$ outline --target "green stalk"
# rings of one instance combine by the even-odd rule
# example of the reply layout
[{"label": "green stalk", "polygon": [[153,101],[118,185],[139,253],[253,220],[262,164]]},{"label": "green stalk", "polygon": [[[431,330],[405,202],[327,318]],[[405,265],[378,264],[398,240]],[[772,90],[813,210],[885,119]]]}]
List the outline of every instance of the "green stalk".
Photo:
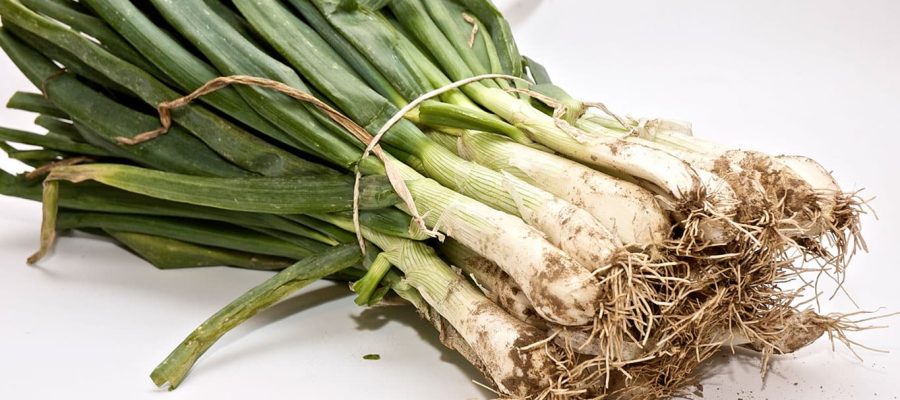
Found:
[{"label": "green stalk", "polygon": [[354,283],[352,287],[353,291],[358,294],[354,301],[357,305],[364,306],[369,306],[373,305],[373,295],[376,299],[375,293],[384,278],[392,268],[392,264],[384,253],[379,252],[375,257],[368,267],[368,271],[364,277]]},{"label": "green stalk", "polygon": [[[250,22],[301,74],[358,124],[374,134],[399,110],[347,70],[334,63],[325,63],[309,58],[308,54],[331,54],[333,51],[316,32],[295,17],[275,0],[253,1],[238,0],[235,3]],[[429,140],[408,121],[404,120],[394,126],[385,137],[385,142],[408,152],[413,152]]]},{"label": "green stalk", "polygon": [[[174,113],[174,120],[224,157],[248,170],[271,176],[287,175],[306,172],[329,173],[329,169],[294,156],[271,145],[208,111],[196,106],[187,106]],[[104,51],[78,34],[32,12],[11,0],[2,0],[0,4],[0,13],[7,22],[15,20],[21,27],[69,49],[73,55],[122,86],[128,87],[131,92],[153,107],[163,102],[172,100],[181,96],[145,72]],[[46,75],[30,78],[38,87]],[[25,51],[21,45],[14,50],[6,49],[8,53]]]},{"label": "green stalk", "polygon": [[[192,43],[196,44],[204,54],[217,68],[222,75],[248,75],[276,80],[296,89],[308,92],[307,86],[293,70],[264,53],[217,16],[211,13],[206,5],[201,2],[188,2],[169,0],[152,0],[153,4],[182,35]],[[238,85],[237,89],[256,111],[280,128],[292,134],[318,155],[344,168],[349,168],[359,160],[361,153],[356,140],[349,137],[349,133],[334,130],[324,123],[325,118],[314,106],[300,103],[293,99],[268,89]],[[366,170],[380,170],[380,166],[372,159],[366,161]]]},{"label": "green stalk", "polygon": [[[358,7],[352,7],[346,3],[339,0],[290,0],[305,17],[309,14],[309,7],[297,6],[301,3],[314,4],[321,14],[336,30],[371,62],[393,85],[407,100],[414,99],[430,90],[431,86],[427,80],[418,74],[416,66],[409,63],[406,59],[394,56],[399,38],[394,31],[385,28],[389,26],[380,14]],[[373,54],[381,54],[381,57],[373,57]]]},{"label": "green stalk", "polygon": [[8,143],[4,141],[0,141],[0,150],[1,150],[7,153],[7,154],[19,151],[13,147],[8,144]]},{"label": "green stalk", "polygon": [[[353,178],[340,176],[304,176],[277,178],[221,178],[192,176],[112,164],[91,164],[85,165],[55,168],[48,177],[47,180],[65,180],[77,182],[92,180],[127,191],[161,199],[229,210],[278,214],[288,214],[345,211],[353,208]],[[360,183],[359,207],[364,210],[388,207],[400,202],[385,177],[372,176],[363,178]]]},{"label": "green stalk", "polygon": [[[413,223],[408,215],[398,210],[384,209],[370,211],[361,211],[359,214],[359,220],[361,224],[381,233],[413,240],[425,240],[430,237],[423,232]],[[352,212],[336,212],[338,213],[320,214],[310,214],[310,216],[319,220],[339,227],[347,231],[353,231]]]},{"label": "green stalk", "polygon": [[68,115],[54,105],[41,94],[24,92],[16,92],[10,99],[6,106],[7,108],[21,110],[50,116],[62,119],[70,119]]},{"label": "green stalk", "polygon": [[[313,218],[305,217],[299,222],[292,220],[297,216],[282,216],[267,214],[251,213],[225,210],[163,200],[137,194],[92,182],[76,183],[61,182],[59,205],[65,209],[99,212],[109,212],[127,214],[136,214],[188,218],[231,223],[251,228],[273,229],[290,234],[315,240],[328,245],[354,242],[353,235],[339,236],[340,241],[333,238],[333,232],[322,233]],[[41,201],[41,187],[35,182],[12,176],[0,170],[0,194],[18,197],[35,201]]]},{"label": "green stalk", "polygon": [[[173,38],[171,34],[158,26],[129,1],[99,0],[89,0],[84,3],[90,5],[107,23],[133,45],[148,60],[156,66],[184,92],[192,91],[220,75],[215,69],[197,57]],[[286,134],[254,112],[234,88],[226,88],[200,98],[202,101],[215,107],[230,117],[238,120],[266,135],[288,143],[292,142]]]},{"label": "green stalk", "polygon": [[50,133],[62,136],[75,142],[85,142],[76,128],[72,123],[63,121],[55,117],[44,115],[40,115],[34,121],[35,125],[42,127]]},{"label": "green stalk", "polygon": [[[449,21],[454,22],[457,27],[457,32],[465,32],[464,36],[467,40],[472,31],[472,24],[466,17],[475,23],[477,27],[477,34],[470,50],[478,59],[482,65],[487,67],[490,73],[505,74],[490,32],[481,20],[458,3],[443,1],[440,6],[446,7],[450,13],[450,17]],[[511,86],[511,83],[504,80],[498,80],[497,82],[501,87],[505,89]],[[446,35],[450,37],[450,33],[441,26]],[[469,43],[465,43],[467,48]]]},{"label": "green stalk", "polygon": [[[576,99],[570,95],[561,88],[553,84],[548,72],[545,67],[533,59],[523,56],[523,60],[527,67],[530,76],[534,84],[531,89],[555,100],[566,107],[566,112],[563,118],[569,123],[574,125],[583,116],[586,111],[586,107],[584,103]],[[546,107],[546,105],[535,100],[531,100],[533,105]],[[550,110],[551,114],[554,111]]]},{"label": "green stalk", "polygon": [[[392,78],[396,85],[406,85],[407,100],[411,100],[428,90],[450,84],[450,80],[437,68],[404,36],[398,32],[382,16],[373,14],[364,9],[348,10],[337,8],[328,0],[315,0],[316,5],[322,10],[331,10],[328,19],[337,29],[374,63],[384,75]],[[258,30],[271,29],[268,38],[308,80],[313,73],[308,70],[316,65],[304,56],[310,51],[295,51],[297,44],[287,39],[309,34],[303,31],[303,23],[293,18],[280,7],[269,0],[262,3],[246,2],[245,10],[257,9],[256,13],[247,15]],[[486,113],[455,89],[442,95],[442,99],[449,104],[434,106],[446,111],[437,116],[433,113],[429,117],[446,119],[459,118],[452,126],[469,126],[477,122],[482,126],[487,125],[493,131],[502,132],[525,144],[533,143],[520,130],[491,114]],[[398,136],[393,133],[385,137],[386,141],[409,153],[415,152],[394,142],[387,141],[388,137]],[[354,109],[367,107],[344,105],[342,110],[351,114]],[[282,35],[277,33],[284,29],[294,29],[294,34]],[[420,82],[420,84],[402,83],[411,81]],[[324,94],[329,95],[329,90],[323,90]],[[302,3],[302,0],[295,0],[294,3]],[[353,83],[358,87],[363,83]],[[399,138],[397,142],[406,143]],[[346,82],[342,78],[337,82]],[[371,127],[362,122],[362,126]],[[277,19],[280,23],[272,23]]]},{"label": "green stalk", "polygon": [[[444,35],[428,14],[422,2],[410,0],[395,0],[390,3],[391,9],[399,22],[421,43],[426,47],[430,55],[434,57],[445,73],[453,80],[461,80],[476,75],[466,62],[463,55],[456,51],[454,45]],[[461,90],[466,91],[465,86]]]},{"label": "green stalk", "polygon": [[42,147],[68,153],[98,156],[106,156],[110,153],[89,144],[72,142],[71,140],[60,136],[50,136],[42,135],[29,132],[0,127],[0,140],[5,141]]},{"label": "green stalk", "polygon": [[523,59],[527,67],[527,71],[532,81],[536,84],[551,84],[553,83],[549,73],[543,65],[530,58],[526,56],[523,56]]},{"label": "green stalk", "polygon": [[159,77],[160,73],[152,64],[146,62],[137,51],[111,29],[101,19],[82,13],[70,4],[51,0],[19,0],[27,7],[35,11],[65,24],[77,31],[85,34],[99,41],[106,50],[124,60],[139,67]]},{"label": "green stalk", "polygon": [[[400,32],[402,26],[395,27],[392,23],[393,19],[387,23],[387,29],[392,29],[398,31],[397,36],[398,43],[396,52],[406,59],[417,68],[419,73],[423,75],[430,83],[433,89],[443,87],[451,83],[451,82],[446,76],[432,61],[411,38]],[[440,95],[439,98],[445,102],[456,105],[470,108],[474,110],[480,110],[478,106],[467,97],[458,89],[453,89]]]},{"label": "green stalk", "polygon": [[[304,241],[307,239],[312,239],[319,243],[323,243],[333,247],[341,243],[304,226],[296,224],[297,227],[304,230],[304,234],[302,235],[283,230],[267,227],[244,226],[247,228],[287,242],[300,241]],[[278,218],[282,221],[286,221],[284,219]]]},{"label": "green stalk", "polygon": [[[460,29],[461,27],[457,21],[462,21],[465,25],[465,21],[462,13],[454,15],[446,5],[444,0],[425,0],[419,2],[430,15],[432,20],[450,43],[455,51],[462,59],[474,75],[480,75],[492,72],[489,64],[485,63],[478,56],[475,50],[469,47],[468,41],[472,30],[471,26],[466,29]],[[495,81],[486,80],[481,82],[489,87],[502,88]],[[480,42],[477,35],[473,44]],[[482,37],[486,32],[481,33]]]},{"label": "green stalk", "polygon": [[316,7],[307,1],[301,0],[290,0],[289,2],[301,13],[306,21],[339,55],[369,86],[391,102],[397,107],[402,107],[407,104],[407,99],[397,90],[387,78],[348,41],[329,24]]},{"label": "green stalk", "polygon": [[123,106],[119,103],[81,84],[71,76],[63,76],[46,83],[48,97],[74,118],[78,126],[86,126],[101,141],[118,150],[118,154],[141,164],[169,171],[194,175],[215,176],[247,176],[252,174],[223,158],[200,140],[191,135],[179,126],[175,126],[165,135],[154,140],[131,146],[118,144],[117,137],[133,137],[143,132],[151,131],[159,127],[158,118],[141,113]]},{"label": "green stalk", "polygon": [[470,129],[503,134],[526,144],[533,145],[533,143],[524,136],[521,131],[492,114],[488,114],[481,111],[476,111],[470,108],[432,101],[427,101],[417,108],[419,121],[423,124],[439,128],[446,127],[462,129]]},{"label": "green stalk", "polygon": [[465,7],[487,26],[494,44],[504,72],[506,74],[518,77],[523,77],[522,58],[519,52],[511,31],[509,24],[496,7],[490,0],[451,0],[459,3]]},{"label": "green stalk", "polygon": [[161,269],[174,269],[215,266],[223,265],[258,270],[283,270],[292,264],[291,260],[250,253],[198,245],[165,237],[149,235],[141,233],[110,230],[105,230],[108,234],[155,267]]},{"label": "green stalk", "polygon": [[[239,0],[235,3],[251,24],[297,68],[303,75],[337,103],[351,118],[374,133],[395,112],[393,106],[374,91],[366,89],[365,83],[345,71],[309,59],[306,54],[327,54],[330,49],[312,30],[274,0]],[[385,137],[385,142],[415,155],[422,160],[430,175],[442,183],[506,212],[518,215],[522,212],[522,207],[533,209],[545,203],[547,197],[531,186],[513,183],[524,204],[517,204],[512,193],[505,189],[500,175],[489,170],[464,161],[448,153],[441,147],[433,144],[409,121],[402,121],[391,129]]]},{"label": "green stalk", "polygon": [[349,267],[361,261],[362,257],[359,248],[355,245],[345,245],[330,249],[322,253],[300,261],[242,295],[204,322],[181,343],[151,374],[151,378],[156,385],[161,387],[167,384],[170,390],[176,388],[182,381],[199,357],[227,332],[256,314],[304,287],[324,277]]},{"label": "green stalk", "polygon": [[139,233],[173,239],[196,244],[298,260],[325,250],[328,246],[307,239],[297,238],[291,242],[286,241],[231,224],[188,219],[105,213],[89,213],[73,211],[61,211],[57,219],[57,229],[61,230],[90,228]]},{"label": "green stalk", "polygon": [[10,158],[25,162],[26,161],[33,161],[40,165],[55,161],[71,156],[65,153],[49,150],[28,150],[22,151],[2,146],[2,148]]},{"label": "green stalk", "polygon": [[[50,40],[35,34],[21,27],[9,18],[6,18],[3,28],[17,38],[46,57],[64,66],[67,73],[71,73],[79,76],[92,86],[97,88],[101,88],[110,95],[120,96],[124,99],[129,99],[128,89],[104,76],[101,72],[74,56],[63,47]],[[32,80],[33,84],[42,90],[44,80],[36,82]],[[89,42],[98,49],[105,52],[99,45]],[[59,24],[55,20],[53,24]],[[71,33],[78,35],[75,31]]]},{"label": "green stalk", "polygon": [[216,15],[220,17],[224,21],[233,29],[238,32],[243,36],[249,39],[263,50],[270,50],[260,47],[265,44],[259,41],[258,41],[254,31],[244,18],[233,9],[229,2],[223,2],[219,0],[202,0],[205,5]]},{"label": "green stalk", "polygon": [[[340,243],[356,243],[356,237],[351,233],[327,223],[306,215],[288,215],[283,217],[295,223],[300,224]],[[359,214],[363,214],[362,210]]]}]

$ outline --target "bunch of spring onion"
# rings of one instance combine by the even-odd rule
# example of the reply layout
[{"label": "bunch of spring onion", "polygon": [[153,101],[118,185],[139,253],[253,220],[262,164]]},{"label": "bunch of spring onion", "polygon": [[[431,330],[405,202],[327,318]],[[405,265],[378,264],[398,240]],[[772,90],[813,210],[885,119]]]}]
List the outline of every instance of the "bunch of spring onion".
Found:
[{"label": "bunch of spring onion", "polygon": [[[807,158],[725,148],[692,136],[688,124],[660,119],[635,119],[611,113],[603,104],[575,99],[553,84],[541,65],[519,54],[506,21],[488,0],[150,0],[0,0],[0,47],[42,93],[15,93],[8,107],[34,112],[46,135],[0,129],[3,151],[35,168],[24,176],[1,175],[0,193],[44,202],[41,248],[29,261],[38,262],[51,248],[58,231],[75,229],[111,237],[161,269],[221,265],[280,271],[209,318],[166,358],[151,375],[156,384],[175,388],[206,349],[231,328],[316,279],[352,282],[358,304],[368,307],[396,296],[415,306],[440,332],[443,342],[480,368],[501,396],[528,398],[657,398],[676,394],[694,381],[697,367],[723,346],[742,346],[758,351],[763,359],[803,347],[826,332],[840,339],[857,325],[843,316],[823,316],[796,306],[804,289],[785,291],[780,286],[810,271],[841,280],[849,257],[859,244],[861,203],[853,193],[844,193],[823,167]],[[25,151],[8,143],[38,146]]]}]

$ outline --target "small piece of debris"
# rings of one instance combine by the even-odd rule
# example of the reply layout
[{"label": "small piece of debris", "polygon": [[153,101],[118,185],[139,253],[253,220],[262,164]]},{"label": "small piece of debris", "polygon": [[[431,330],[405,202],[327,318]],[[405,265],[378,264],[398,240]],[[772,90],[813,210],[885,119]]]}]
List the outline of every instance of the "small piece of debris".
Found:
[{"label": "small piece of debris", "polygon": [[368,354],[363,356],[363,359],[368,360],[380,360],[381,358],[382,357],[378,354]]}]

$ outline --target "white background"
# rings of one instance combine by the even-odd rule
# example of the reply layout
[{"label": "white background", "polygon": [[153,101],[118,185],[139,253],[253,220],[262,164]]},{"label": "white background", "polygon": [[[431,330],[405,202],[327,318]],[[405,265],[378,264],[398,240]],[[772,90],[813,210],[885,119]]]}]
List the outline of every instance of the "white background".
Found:
[{"label": "white background", "polygon": [[[900,1],[641,1],[623,2],[510,0],[501,2],[510,17],[522,51],[544,63],[558,83],[580,98],[605,102],[611,109],[637,116],[662,116],[693,121],[696,134],[738,147],[811,156],[832,170],[845,189],[865,188],[880,219],[866,218],[865,233],[872,252],[856,257],[846,286],[862,308],[900,311],[900,276],[892,251],[898,249],[900,216],[893,208],[900,203],[897,116],[900,111]],[[277,306],[228,334],[202,358],[182,387],[171,393],[155,389],[147,376],[154,366],[198,323],[268,275],[264,273],[218,268],[160,272],[111,243],[86,238],[62,238],[55,253],[36,267],[25,267],[24,260],[38,245],[39,205],[7,197],[0,202],[0,399],[71,398],[132,399],[265,398],[323,398],[478,399],[490,395],[469,381],[482,378],[459,357],[438,346],[433,330],[418,320],[411,310],[396,308],[365,310],[355,307],[344,288],[320,284]],[[900,392],[897,373],[900,368],[900,327],[854,334],[860,342],[895,353],[889,355],[862,350],[862,363],[841,347],[834,354],[824,339],[796,355],[781,358],[763,383],[752,359],[716,363],[704,383],[706,399],[896,399]],[[0,98],[30,86],[5,57],[0,54]],[[28,129],[33,115],[0,109],[0,123]],[[825,304],[829,310],[851,310],[846,299]],[[18,164],[3,158],[0,167],[20,170]],[[369,353],[381,354],[380,362],[361,359]]]}]

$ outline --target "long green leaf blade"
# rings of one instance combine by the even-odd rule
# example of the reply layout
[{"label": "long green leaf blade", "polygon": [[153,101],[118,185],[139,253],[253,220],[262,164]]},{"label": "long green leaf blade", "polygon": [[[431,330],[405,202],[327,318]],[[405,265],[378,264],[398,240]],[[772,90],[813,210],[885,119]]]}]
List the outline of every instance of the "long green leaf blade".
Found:
[{"label": "long green leaf blade", "polygon": [[[329,169],[317,164],[296,157],[273,146],[198,106],[186,106],[173,115],[175,120],[226,158],[250,171],[270,176],[286,175],[309,172],[329,173]],[[15,21],[21,27],[71,51],[73,56],[78,58],[106,76],[125,87],[148,104],[154,107],[163,102],[172,100],[181,96],[145,72],[104,51],[91,42],[72,31],[34,13],[12,0],[1,0],[0,13],[4,18],[4,23]],[[28,76],[36,86],[40,86],[44,78],[55,71],[46,71],[46,73]],[[4,48],[8,53],[21,50]]]},{"label": "long green leaf blade", "polygon": [[324,277],[349,267],[361,261],[362,255],[357,245],[344,245],[329,250],[319,255],[302,260],[242,295],[204,322],[185,339],[151,374],[151,378],[159,387],[168,384],[170,389],[177,387],[193,365],[205,351],[223,335],[262,310],[311,283]]},{"label": "long green leaf blade", "polygon": [[69,119],[68,115],[54,105],[41,94],[25,92],[19,92],[15,93],[10,99],[7,104],[7,108],[21,110],[55,117],[63,119]]},{"label": "long green leaf blade", "polygon": [[[289,214],[346,211],[353,208],[353,178],[341,176],[306,176],[275,178],[221,178],[192,176],[158,171],[123,165],[109,164],[91,164],[68,167],[55,168],[47,179],[64,180],[76,182],[91,180],[132,192],[161,199],[229,210],[278,214]],[[359,203],[361,209],[374,209],[392,206],[399,201],[387,179],[378,175],[361,179]]]},{"label": "long green leaf blade", "polygon": [[110,235],[135,253],[159,269],[173,269],[218,266],[222,265],[261,270],[281,270],[290,266],[293,261],[287,259],[193,244],[169,238],[133,232],[123,232],[112,230],[106,230]]},{"label": "long green leaf blade", "polygon": [[70,229],[93,228],[126,232],[132,232],[164,237],[202,245],[287,258],[298,260],[324,250],[329,246],[307,239],[297,238],[292,243],[255,231],[229,224],[189,219],[106,213],[90,213],[71,211],[61,211],[57,218],[57,229],[63,230]]}]

